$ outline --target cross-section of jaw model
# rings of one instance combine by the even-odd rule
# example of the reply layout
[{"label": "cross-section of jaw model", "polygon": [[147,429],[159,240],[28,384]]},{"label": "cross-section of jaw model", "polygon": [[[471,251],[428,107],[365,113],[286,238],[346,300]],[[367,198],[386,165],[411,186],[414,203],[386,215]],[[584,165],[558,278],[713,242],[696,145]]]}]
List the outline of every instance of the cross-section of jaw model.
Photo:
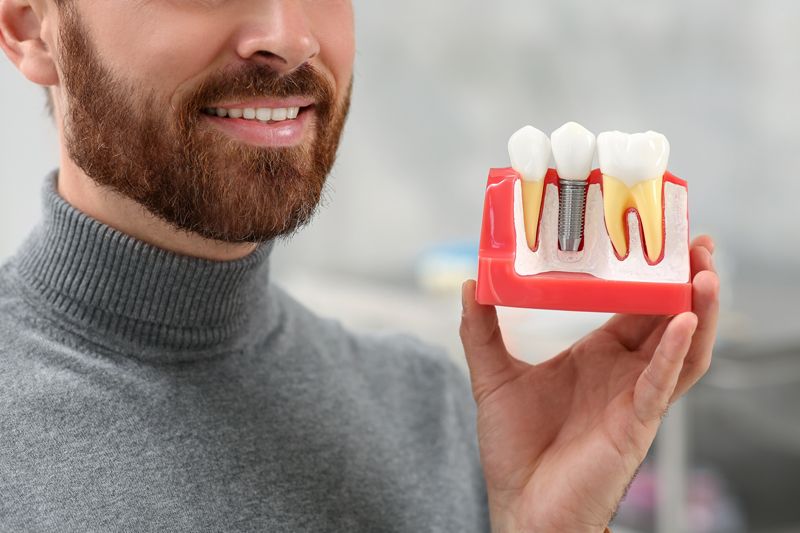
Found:
[{"label": "cross-section of jaw model", "polygon": [[[692,309],[688,239],[688,199],[686,183],[666,171],[670,146],[665,136],[651,131],[631,135],[615,131],[602,133],[597,137],[573,121],[554,131],[550,138],[530,125],[518,131],[508,140],[512,168],[491,170],[487,188],[479,263],[478,292],[479,302],[522,307],[655,314],[674,314]],[[596,145],[600,169],[591,170]],[[548,168],[552,151],[556,169]]]}]

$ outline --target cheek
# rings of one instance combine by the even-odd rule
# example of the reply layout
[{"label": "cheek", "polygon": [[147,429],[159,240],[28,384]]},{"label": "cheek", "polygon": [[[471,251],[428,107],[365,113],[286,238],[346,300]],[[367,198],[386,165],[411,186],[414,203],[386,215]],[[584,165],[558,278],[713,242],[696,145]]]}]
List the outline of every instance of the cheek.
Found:
[{"label": "cheek", "polygon": [[92,6],[91,15],[82,18],[92,37],[96,50],[104,64],[120,75],[142,87],[151,88],[170,97],[182,84],[191,82],[191,78],[200,72],[207,71],[221,55],[221,51],[225,45],[225,38],[218,21],[198,13],[181,13],[167,8],[168,4],[149,2],[143,7],[139,4],[110,2],[104,0]]},{"label": "cheek", "polygon": [[222,64],[226,43],[224,31],[220,31],[219,25],[207,20],[201,20],[188,25],[179,31],[172,25],[161,26],[149,36],[142,55],[136,77],[146,86],[151,85],[173,94],[184,86],[191,86],[201,77]]},{"label": "cheek", "polygon": [[349,2],[332,1],[328,3],[327,8],[319,9],[313,18],[314,30],[320,45],[319,60],[332,72],[338,88],[341,92],[349,83],[352,77],[355,52],[354,26],[352,10]]}]

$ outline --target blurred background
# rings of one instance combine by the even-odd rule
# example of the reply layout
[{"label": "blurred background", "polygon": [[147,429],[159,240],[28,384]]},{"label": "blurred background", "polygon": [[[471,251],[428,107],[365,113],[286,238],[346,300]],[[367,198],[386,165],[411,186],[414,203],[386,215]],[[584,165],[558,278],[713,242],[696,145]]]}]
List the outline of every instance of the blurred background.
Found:
[{"label": "blurred background", "polygon": [[[457,333],[460,310],[458,290],[465,277],[474,276],[486,176],[490,167],[508,167],[507,138],[528,123],[549,134],[567,121],[577,121],[592,131],[663,132],[671,143],[670,172],[689,182],[691,233],[709,233],[718,241],[715,259],[723,284],[721,327],[711,370],[699,385],[673,409],[615,520],[615,531],[800,532],[800,228],[796,205],[800,190],[800,2],[785,0],[720,1],[438,0],[354,0],[358,43],[352,113],[323,207],[310,227],[277,248],[273,256],[274,279],[312,308],[357,329],[400,329],[447,348],[459,364],[464,364]],[[46,173],[57,166],[57,138],[44,109],[43,91],[26,82],[5,58],[0,65],[0,257],[9,257],[39,218],[39,189]],[[518,357],[535,363],[552,356],[607,319],[606,315],[511,309],[500,309],[505,338]]]}]

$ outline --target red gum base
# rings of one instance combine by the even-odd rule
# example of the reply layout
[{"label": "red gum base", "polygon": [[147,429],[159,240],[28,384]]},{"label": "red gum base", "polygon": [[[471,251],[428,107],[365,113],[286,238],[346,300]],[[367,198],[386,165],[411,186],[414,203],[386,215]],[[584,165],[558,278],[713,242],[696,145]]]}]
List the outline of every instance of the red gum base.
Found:
[{"label": "red gum base", "polygon": [[[511,168],[490,169],[486,192],[480,244],[476,298],[479,303],[487,305],[562,310],[638,314],[673,315],[692,310],[692,283],[671,283],[603,280],[586,273],[550,272],[527,276],[518,275],[514,267],[516,252],[516,232],[514,224],[514,186],[520,175]],[[543,194],[549,184],[558,185],[558,177],[554,169],[549,169],[545,179]],[[667,172],[663,180],[686,188],[687,183]],[[591,173],[588,183],[602,185],[602,175],[598,168]],[[662,190],[662,218],[664,198]],[[643,235],[640,219],[640,235]],[[663,250],[659,262],[663,259]]]}]

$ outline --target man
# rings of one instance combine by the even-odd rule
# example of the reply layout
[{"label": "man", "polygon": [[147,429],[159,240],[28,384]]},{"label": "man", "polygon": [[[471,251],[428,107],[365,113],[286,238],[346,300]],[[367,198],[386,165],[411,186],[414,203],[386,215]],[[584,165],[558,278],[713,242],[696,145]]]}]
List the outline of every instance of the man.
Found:
[{"label": "man", "polygon": [[512,358],[504,347],[493,308],[476,304],[474,281],[465,283],[461,334],[470,369],[473,401],[463,380],[443,356],[405,337],[356,336],[308,312],[267,281],[268,243],[299,228],[313,212],[335,155],[348,107],[354,55],[352,6],[345,0],[0,0],[0,47],[30,81],[50,88],[62,146],[60,170],[45,183],[45,219],[0,274],[0,530],[72,530],[473,531],[493,531],[603,531],[652,441],[665,410],[701,376],[709,364],[716,325],[718,282],[711,263],[712,240],[701,237],[691,246],[695,310],[673,318],[619,315],[554,359],[533,368]]}]

